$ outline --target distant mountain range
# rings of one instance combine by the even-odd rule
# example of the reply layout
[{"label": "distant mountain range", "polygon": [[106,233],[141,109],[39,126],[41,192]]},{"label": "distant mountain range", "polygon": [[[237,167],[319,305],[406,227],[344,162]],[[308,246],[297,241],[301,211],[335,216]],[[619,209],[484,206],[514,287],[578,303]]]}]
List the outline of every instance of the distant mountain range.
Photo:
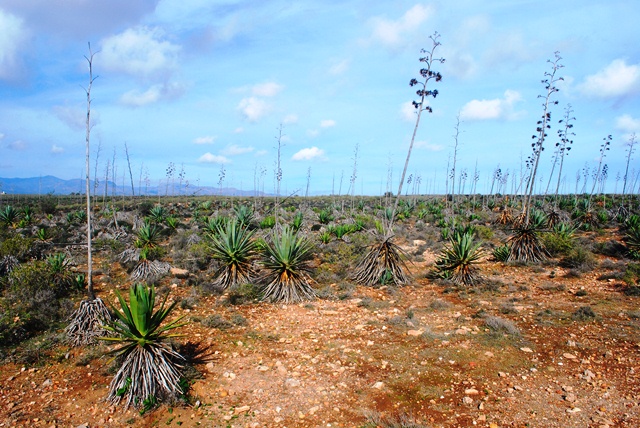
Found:
[{"label": "distant mountain range", "polygon": [[[85,194],[86,180],[78,179],[65,180],[52,176],[41,176],[43,177],[19,178],[0,178],[0,193],[11,194],[30,194],[37,195],[54,194],[58,195]],[[177,182],[175,186],[147,187],[139,189],[134,187],[135,194],[156,195],[213,195],[236,196],[256,196],[254,190],[242,190],[226,187],[222,188],[190,185],[179,187]],[[116,195],[132,195],[131,186],[116,185],[111,180],[106,183],[106,190],[109,196]],[[90,181],[90,189],[93,195],[102,196],[105,192],[105,183],[100,181],[94,190],[94,182]],[[257,196],[262,196],[263,192],[258,192]]]}]

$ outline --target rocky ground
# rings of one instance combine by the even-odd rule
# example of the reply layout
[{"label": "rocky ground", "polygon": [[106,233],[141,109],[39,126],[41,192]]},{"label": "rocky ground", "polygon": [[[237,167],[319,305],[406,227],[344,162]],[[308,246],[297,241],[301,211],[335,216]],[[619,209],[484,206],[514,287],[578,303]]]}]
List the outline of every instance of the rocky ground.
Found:
[{"label": "rocky ground", "polygon": [[[104,400],[113,370],[99,348],[71,349],[61,344],[31,343],[37,354],[32,364],[5,364],[0,373],[1,394],[0,427],[202,426],[207,427],[362,427],[389,426],[462,427],[635,427],[640,426],[640,316],[637,297],[625,296],[617,279],[598,280],[602,272],[594,271],[575,277],[558,268],[509,265],[487,261],[483,265],[484,285],[469,289],[454,289],[424,278],[424,266],[413,266],[418,275],[411,286],[372,288],[358,286],[346,291],[333,283],[328,298],[291,306],[256,303],[230,305],[227,296],[200,296],[177,308],[176,313],[192,321],[181,329],[183,349],[196,369],[189,372],[193,381],[188,403],[161,407],[141,415],[136,410],[110,406]],[[185,279],[173,278],[170,283],[171,298],[180,299],[192,296]],[[433,256],[425,252],[422,264],[428,265]],[[113,291],[97,289],[113,301]]]},{"label": "rocky ground", "polygon": [[[428,277],[437,256],[439,229],[413,226],[399,240],[412,261],[413,282],[406,286],[363,287],[330,278],[346,277],[350,272],[334,272],[340,266],[353,266],[353,244],[323,248],[314,266],[314,277],[322,278],[315,286],[321,299],[294,305],[267,304],[228,294],[208,294],[194,286],[206,272],[175,270],[161,281],[158,291],[179,302],[173,316],[184,316],[189,323],[178,330],[185,336],[175,341],[188,362],[184,371],[192,386],[187,401],[158,407],[141,415],[138,410],[112,406],[104,401],[114,370],[104,347],[72,348],[64,344],[60,330],[33,339],[6,353],[0,372],[0,427],[124,427],[128,426],[279,427],[627,427],[640,427],[640,297],[627,295],[621,274],[629,261],[597,255],[590,269],[565,269],[555,260],[536,265],[504,264],[485,257],[480,265],[483,282],[475,287],[457,287]],[[126,290],[131,281],[126,270],[107,251],[98,251],[94,258],[96,293],[114,303],[114,288]],[[620,239],[618,228],[580,236],[581,242]],[[493,238],[493,246],[505,241],[504,234]],[[419,235],[428,241],[408,240]]]}]

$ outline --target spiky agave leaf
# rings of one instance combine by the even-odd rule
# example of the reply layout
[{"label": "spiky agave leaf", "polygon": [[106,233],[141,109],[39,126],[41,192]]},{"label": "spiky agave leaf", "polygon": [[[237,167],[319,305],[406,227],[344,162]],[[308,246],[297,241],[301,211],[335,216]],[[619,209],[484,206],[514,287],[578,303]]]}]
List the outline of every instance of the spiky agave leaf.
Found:
[{"label": "spiky agave leaf", "polygon": [[104,328],[115,335],[99,338],[122,345],[110,352],[122,360],[122,365],[110,385],[108,399],[111,403],[119,403],[123,396],[128,396],[126,405],[140,406],[143,401],[152,397],[159,400],[178,396],[183,393],[180,383],[180,367],[177,361],[184,358],[166,344],[166,339],[179,336],[168,332],[183,325],[180,318],[162,325],[178,302],[166,306],[167,295],[158,308],[154,311],[156,299],[154,286],[148,288],[140,284],[134,284],[129,290],[129,304],[116,289],[116,293],[121,309],[112,308],[117,320],[108,324]]},{"label": "spiky agave leaf", "polygon": [[509,238],[510,248],[510,252],[507,261],[536,262],[541,261],[547,258],[548,254],[542,243],[540,242],[537,229],[529,228],[520,228],[515,230],[513,235]]},{"label": "spiky agave leaf", "polygon": [[635,227],[631,227],[627,232],[624,237],[624,241],[628,249],[631,256],[635,259],[640,259],[640,225]]},{"label": "spiky agave leaf", "polygon": [[436,262],[436,268],[440,275],[452,280],[457,284],[466,285],[473,285],[478,282],[479,277],[476,266],[483,253],[480,247],[480,243],[474,243],[473,235],[469,233],[462,233],[460,234],[455,234],[444,248],[439,258]]},{"label": "spiky agave leaf", "polygon": [[382,281],[391,282],[397,285],[403,285],[409,282],[409,278],[406,272],[407,267],[403,257],[403,250],[392,241],[393,235],[385,237],[381,242],[372,245],[357,266],[352,280],[363,285],[372,286],[379,285]]},{"label": "spiky agave leaf", "polygon": [[252,261],[256,251],[255,242],[253,239],[253,233],[240,221],[234,219],[216,227],[216,234],[210,234],[212,257],[220,262],[222,266],[216,273],[216,277],[215,284],[224,289],[249,282],[253,276]]},{"label": "spiky agave leaf", "polygon": [[274,231],[270,241],[265,244],[263,251],[264,257],[261,263],[266,272],[262,279],[266,284],[263,300],[274,302],[294,303],[315,298],[315,293],[310,284],[309,269],[309,262],[313,256],[312,252],[313,246],[311,242],[303,236],[296,233],[288,226],[284,226],[281,232]]}]

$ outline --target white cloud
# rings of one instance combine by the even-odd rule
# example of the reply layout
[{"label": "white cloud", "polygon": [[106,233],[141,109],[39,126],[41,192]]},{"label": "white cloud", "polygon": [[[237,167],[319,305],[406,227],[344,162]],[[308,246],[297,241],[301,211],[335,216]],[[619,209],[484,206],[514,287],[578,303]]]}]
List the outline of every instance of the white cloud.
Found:
[{"label": "white cloud", "polygon": [[270,105],[263,100],[255,97],[248,97],[241,100],[237,108],[241,112],[245,118],[251,122],[255,122],[267,114],[271,109]]},{"label": "white cloud", "polygon": [[8,144],[8,148],[12,150],[19,151],[23,151],[27,149],[28,147],[27,143],[21,140],[17,140]]},{"label": "white cloud", "polygon": [[322,120],[320,123],[320,127],[323,128],[328,128],[336,126],[336,121],[331,119],[326,119],[328,120]]},{"label": "white cloud", "polygon": [[96,57],[103,65],[105,70],[125,73],[138,77],[166,79],[177,67],[181,47],[164,39],[164,34],[160,29],[143,26],[129,29],[120,34],[109,37],[103,40],[100,54]]},{"label": "white cloud", "polygon": [[193,143],[199,145],[213,144],[217,137],[213,136],[201,136],[203,137],[198,137],[193,140]]},{"label": "white cloud", "polygon": [[54,144],[51,148],[51,153],[56,154],[60,154],[64,152],[64,150],[63,148],[59,146]]},{"label": "white cloud", "polygon": [[139,107],[165,100],[168,101],[176,99],[180,97],[184,93],[185,89],[182,85],[175,83],[166,83],[164,84],[157,84],[152,86],[144,92],[134,90],[127,92],[121,96],[120,101],[124,105],[132,107]]},{"label": "white cloud", "polygon": [[464,120],[494,120],[498,119],[507,120],[511,120],[517,118],[520,114],[514,111],[515,104],[522,99],[521,95],[516,91],[510,90],[506,90],[503,98],[492,99],[488,100],[473,100],[464,105],[460,113],[460,118]]},{"label": "white cloud", "polygon": [[307,136],[311,138],[315,138],[319,136],[320,132],[319,130],[315,129],[310,129],[308,130],[307,131]]},{"label": "white cloud", "polygon": [[72,107],[66,106],[54,106],[52,109],[52,113],[60,120],[70,127],[70,128],[79,130],[86,128],[86,112],[79,108]]},{"label": "white cloud", "polygon": [[626,114],[616,118],[616,129],[620,130],[624,132],[640,132],[640,118],[637,119],[627,114]]},{"label": "white cloud", "polygon": [[227,164],[231,162],[229,159],[224,156],[218,155],[214,155],[209,152],[208,152],[204,154],[198,159],[198,162],[203,163],[204,163]]},{"label": "white cloud", "polygon": [[424,22],[433,14],[434,10],[432,6],[426,6],[421,4],[417,4],[410,9],[398,20],[391,20],[378,17],[373,19],[373,29],[371,38],[373,42],[379,43],[387,48],[395,50],[399,48],[405,43],[405,39],[409,39],[413,33],[417,31]]},{"label": "white cloud", "polygon": [[272,97],[276,95],[283,90],[284,86],[281,85],[274,82],[264,82],[266,83],[258,84],[254,85],[252,89],[252,94],[256,96],[268,97]]},{"label": "white cloud", "polygon": [[252,147],[243,147],[236,145],[230,145],[225,148],[221,153],[226,156],[233,156],[240,155],[252,152],[255,149]]},{"label": "white cloud", "polygon": [[416,114],[417,110],[414,106],[411,101],[407,101],[409,102],[406,102],[401,105],[400,112],[401,116],[405,121],[412,122],[416,120]]},{"label": "white cloud", "polygon": [[238,128],[235,128],[234,133],[239,134],[244,132],[244,128],[240,127],[236,127]]},{"label": "white cloud", "polygon": [[24,46],[28,38],[28,33],[23,24],[23,20],[15,16],[0,9],[0,79],[10,80],[18,77],[19,72],[22,67],[22,62],[18,55],[24,51]]},{"label": "white cloud", "polygon": [[5,135],[4,133],[0,133],[0,140],[4,139]]},{"label": "white cloud", "polygon": [[597,98],[614,98],[638,92],[640,89],[640,65],[627,65],[625,61],[621,59],[616,59],[603,69],[595,74],[586,77],[583,83],[579,87],[582,93],[590,97]]},{"label": "white cloud", "polygon": [[443,145],[435,144],[424,141],[419,141],[415,142],[415,147],[419,149],[424,149],[426,150],[435,152],[444,150],[444,146]]},{"label": "white cloud", "polygon": [[326,160],[325,151],[314,146],[309,148],[305,148],[299,151],[292,156],[292,160],[296,161],[309,160]]},{"label": "white cloud", "polygon": [[268,151],[267,150],[260,150],[255,152],[255,156],[266,156],[264,155],[268,154]]},{"label": "white cloud", "polygon": [[285,116],[283,120],[282,121],[283,124],[293,124],[297,123],[299,119],[297,115],[295,114],[290,114],[286,116]]}]

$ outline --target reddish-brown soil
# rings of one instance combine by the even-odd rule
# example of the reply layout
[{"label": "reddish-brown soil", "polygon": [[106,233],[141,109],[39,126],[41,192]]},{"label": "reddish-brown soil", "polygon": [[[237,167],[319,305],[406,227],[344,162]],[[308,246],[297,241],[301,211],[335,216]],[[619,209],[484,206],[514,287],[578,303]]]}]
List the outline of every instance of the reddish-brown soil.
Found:
[{"label": "reddish-brown soil", "polygon": [[[623,295],[620,280],[598,280],[603,272],[596,270],[574,277],[556,266],[544,267],[507,265],[486,260],[482,264],[485,286],[452,289],[424,278],[434,256],[427,250],[414,269],[414,283],[404,287],[356,287],[347,299],[319,300],[293,306],[257,303],[232,306],[224,296],[199,296],[193,309],[176,308],[175,315],[197,320],[181,328],[182,340],[200,350],[188,403],[172,407],[164,405],[141,416],[136,410],[110,406],[104,400],[113,370],[95,348],[73,349],[60,345],[46,349],[34,365],[5,364],[0,372],[0,427],[122,427],[126,426],[281,427],[374,427],[373,416],[411,419],[417,426],[452,427],[640,427],[640,298]],[[210,328],[196,321],[217,314],[227,321],[240,314],[247,323],[224,329]],[[191,289],[184,280],[172,278],[169,283],[173,300],[191,295]],[[102,285],[97,276],[98,293],[113,302],[113,291]],[[590,307],[596,318],[577,314],[582,307]],[[489,326],[494,321],[504,328],[496,332]]]}]

